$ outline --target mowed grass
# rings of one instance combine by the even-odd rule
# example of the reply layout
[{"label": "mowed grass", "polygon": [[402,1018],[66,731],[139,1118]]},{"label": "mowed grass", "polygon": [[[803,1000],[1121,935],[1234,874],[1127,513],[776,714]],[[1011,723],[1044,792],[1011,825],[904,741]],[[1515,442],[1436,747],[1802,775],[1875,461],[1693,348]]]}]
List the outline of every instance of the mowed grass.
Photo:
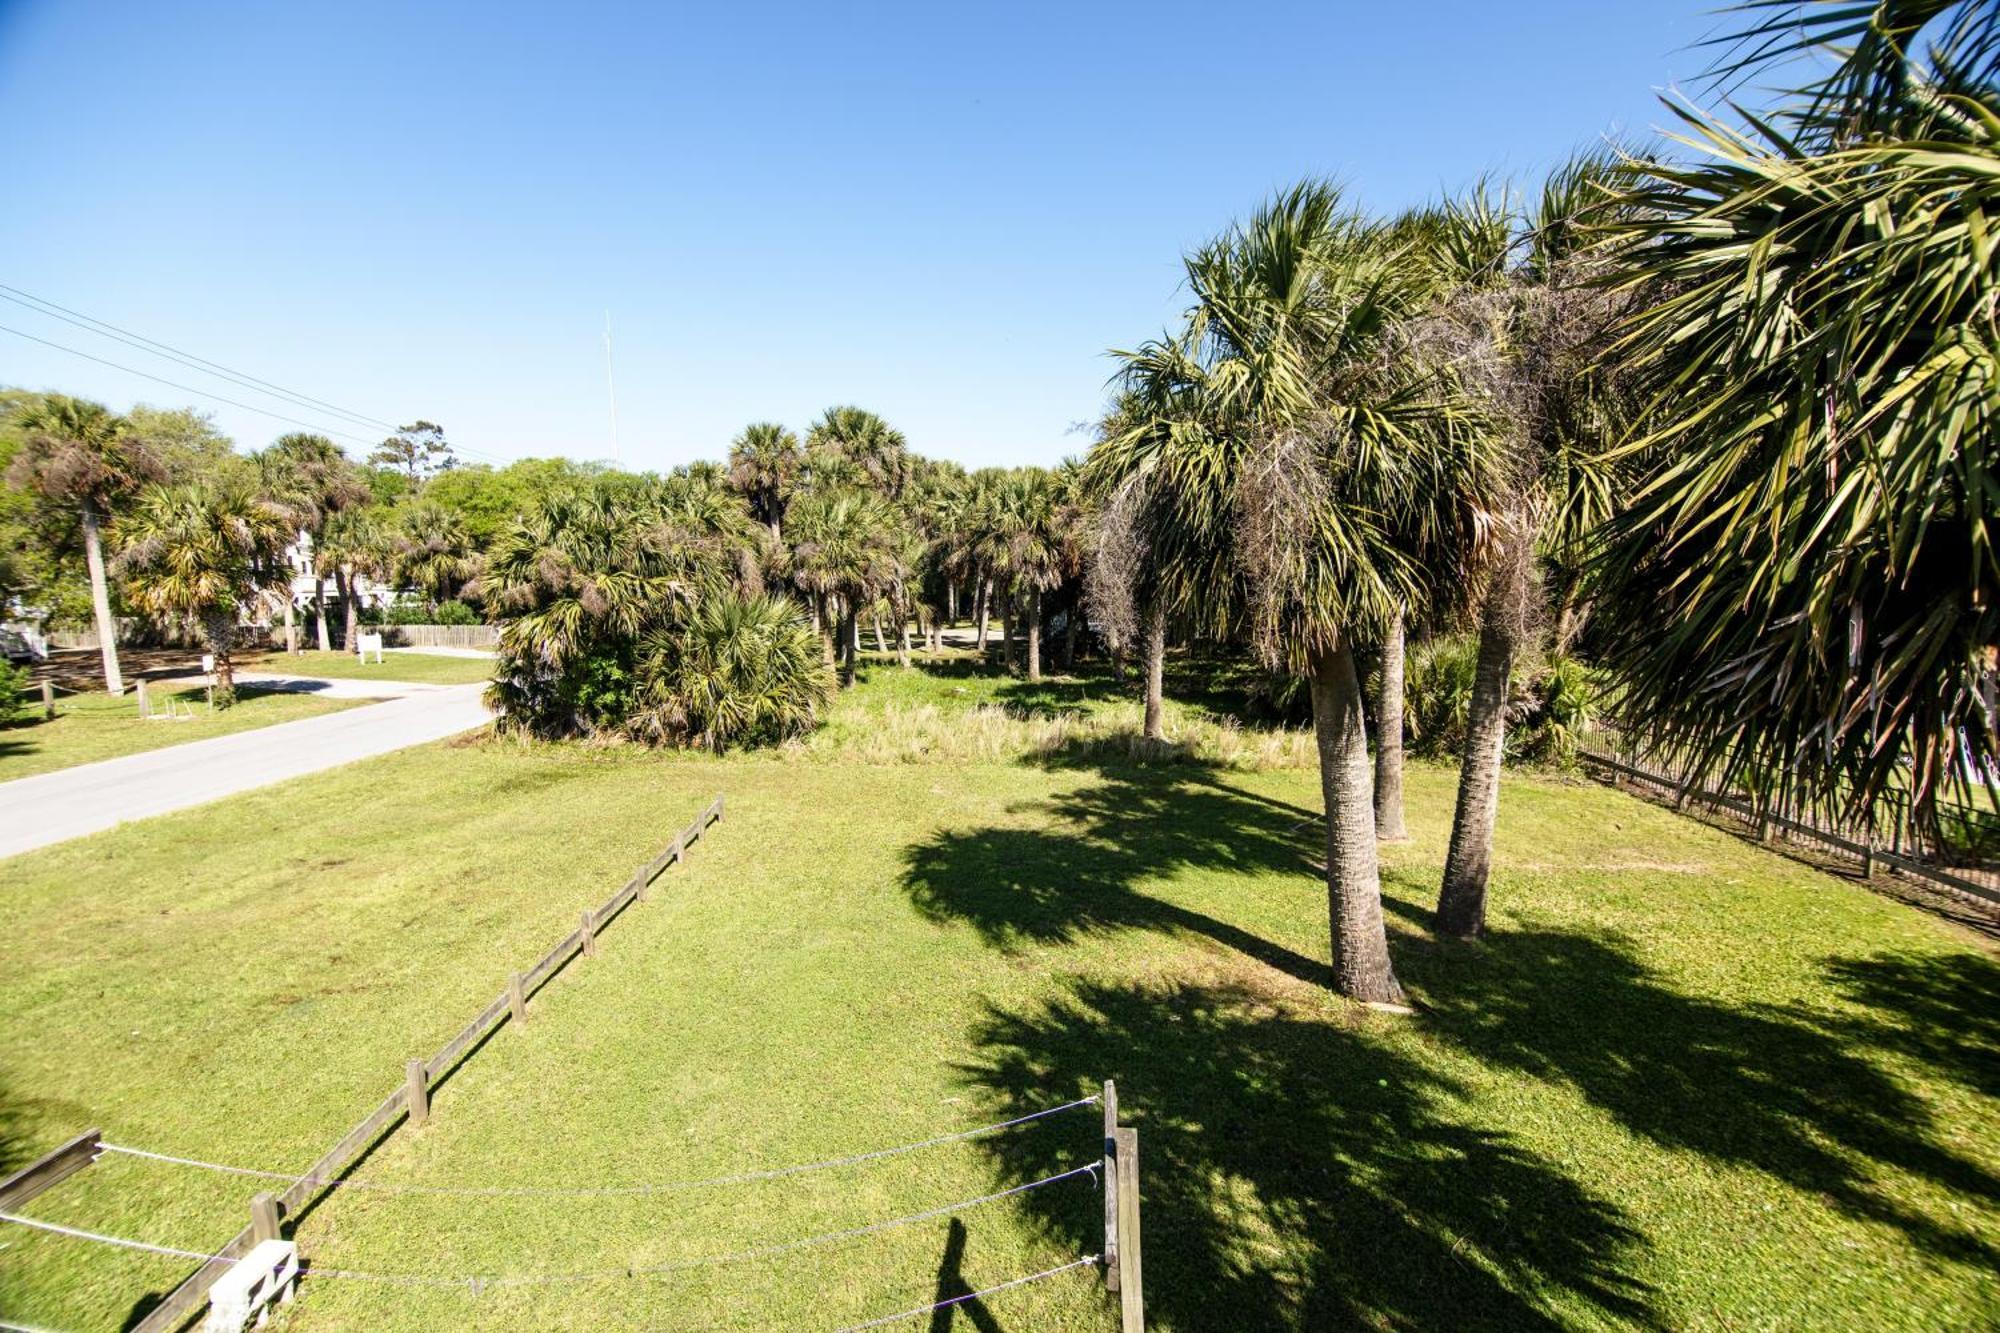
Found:
[{"label": "mowed grass", "polygon": [[244,657],[238,664],[240,670],[293,674],[298,676],[337,679],[374,679],[420,683],[462,684],[486,681],[492,677],[493,662],[488,659],[416,652],[386,652],[379,664],[371,656],[365,664],[353,653],[312,651],[289,654],[279,651]]},{"label": "mowed grass", "polygon": [[[356,1177],[428,1186],[596,1186],[732,1175],[924,1139],[1086,1095],[1113,1076],[1142,1139],[1148,1308],[1156,1328],[1977,1327],[1999,1319],[2000,1145],[1994,1137],[2000,970],[1975,938],[1910,909],[1614,791],[1531,775],[1506,783],[1490,942],[1439,950],[1425,932],[1451,811],[1452,772],[1422,765],[1410,772],[1412,843],[1387,850],[1397,962],[1424,1010],[1412,1019],[1355,1010],[1324,991],[1327,933],[1311,769],[1110,761],[1099,739],[1017,758],[868,763],[811,756],[710,759],[486,742],[430,746],[0,863],[0,1081],[16,1158],[98,1123],[113,1141],[231,1163],[299,1170],[619,881],[720,790],[729,817],[537,999],[526,1027],[504,1027],[437,1090],[429,1124],[390,1137]],[[435,1287],[319,1277],[280,1319],[297,1328],[594,1327],[835,1328],[1054,1266],[1101,1246],[1101,1198],[1084,1177],[858,1239],[740,1262],[624,1276],[900,1217],[1042,1178],[1095,1157],[1100,1132],[1094,1107],[1007,1133],[817,1174],[632,1197],[452,1197],[340,1191],[298,1221],[297,1239],[320,1266],[439,1280]],[[242,1225],[258,1182],[110,1156],[33,1205],[43,1218],[193,1249],[218,1245]],[[0,1311],[27,1324],[110,1329],[191,1265],[0,1227]],[[1095,1279],[1075,1272],[989,1297],[964,1327],[1108,1330],[1116,1321]],[[879,667],[843,711],[879,707],[878,690],[935,698],[935,681]],[[608,1270],[610,1275],[555,1286],[458,1281]]]},{"label": "mowed grass", "polygon": [[150,685],[149,694],[155,713],[164,715],[171,703],[179,718],[140,720],[135,690],[118,699],[102,694],[58,696],[56,719],[44,719],[37,696],[25,717],[0,728],[0,782],[91,762],[337,711],[365,701],[316,698],[311,695],[241,688],[234,708],[211,710],[202,687],[178,688],[168,681]]}]

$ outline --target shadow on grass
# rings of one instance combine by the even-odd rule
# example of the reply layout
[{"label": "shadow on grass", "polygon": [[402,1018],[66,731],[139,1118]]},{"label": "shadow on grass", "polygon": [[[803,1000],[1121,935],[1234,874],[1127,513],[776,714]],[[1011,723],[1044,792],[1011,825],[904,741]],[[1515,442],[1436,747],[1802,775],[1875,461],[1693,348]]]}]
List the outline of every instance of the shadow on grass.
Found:
[{"label": "shadow on grass", "polygon": [[1149,895],[1137,885],[1183,867],[1297,874],[1302,888],[1315,882],[1302,853],[1299,809],[1239,791],[1192,762],[1157,768],[1101,765],[1078,747],[1048,761],[1055,765],[1089,767],[1105,775],[1105,781],[1037,803],[1036,809],[1057,821],[1057,829],[996,826],[960,832],[944,831],[905,850],[903,884],[916,906],[932,919],[967,921],[988,942],[1001,947],[1059,943],[1106,932],[1154,930],[1202,935],[1309,983],[1327,985],[1329,966],[1214,916]]},{"label": "shadow on grass", "polygon": [[[1630,1266],[1645,1244],[1621,1210],[1456,1103],[1466,1092],[1433,1069],[1322,1014],[1207,980],[1149,987],[1074,980],[1069,998],[1030,1012],[989,1011],[972,1036],[986,1056],[968,1071],[1000,1112],[1018,1115],[1116,1076],[1145,1139],[1149,1252],[1174,1275],[1151,1292],[1165,1321],[1181,1327],[1351,1326],[1536,1327],[1575,1321],[1579,1300],[1613,1320],[1649,1321],[1646,1293]],[[1976,1232],[1918,1201],[1886,1169],[1983,1202],[2000,1198],[2000,1179],[1941,1140],[1926,1101],[1883,1066],[1885,1052],[1989,1095],[2000,1077],[2000,966],[1974,955],[1830,960],[1821,1005],[1785,1007],[1707,995],[1650,969],[1621,935],[1548,929],[1499,931],[1480,948],[1439,948],[1428,939],[1433,875],[1416,868],[1384,875],[1398,969],[1426,1007],[1421,1031],[1515,1082],[1566,1085],[1645,1141],[1767,1175],[1852,1216],[1897,1229],[1928,1255],[1984,1267],[2000,1257]],[[1314,812],[1242,791],[1199,763],[1121,767],[1080,746],[1043,762],[1097,773],[1102,780],[1031,806],[1047,822],[944,831],[905,852],[904,888],[927,915],[967,923],[996,948],[1062,943],[1106,932],[1200,935],[1308,982],[1326,984],[1327,967],[1211,912],[1154,897],[1145,887],[1184,868],[1252,873],[1260,893],[1289,873],[1317,906]],[[1017,1182],[1077,1163],[1075,1140],[1032,1133],[992,1141],[1006,1175]],[[1043,1221],[1085,1252],[1102,1241],[1094,1200],[1042,1199]],[[1713,940],[1746,966],[1763,942]]]},{"label": "shadow on grass", "polygon": [[[964,1071],[996,1110],[1038,1106],[1117,1078],[1126,1121],[1139,1127],[1148,1311],[1160,1325],[1182,1328],[1558,1328],[1575,1322],[1578,1301],[1607,1319],[1654,1326],[1647,1287],[1629,1273],[1645,1242],[1622,1211],[1499,1131],[1462,1121],[1453,1104],[1466,1090],[1332,1019],[1276,1008],[1230,987],[1115,985],[1072,979],[1067,997],[1025,1013],[990,1007],[972,1034],[983,1054]],[[1019,1184],[1090,1160],[1097,1136],[1051,1126],[980,1141],[1008,1181]],[[1047,1189],[1022,1196],[1044,1227],[1083,1254],[1103,1244],[1100,1195]]]},{"label": "shadow on grass", "polygon": [[1896,1228],[1927,1253],[1981,1266],[2000,1262],[2000,1252],[1966,1229],[1912,1208],[1874,1178],[1886,1166],[1971,1198],[2000,1200],[2000,1179],[1939,1141],[1928,1105],[1868,1056],[1871,1047],[1912,1049],[1964,1077],[1974,1077],[1976,1034],[1964,1045],[1928,1030],[1927,1006],[1956,1012],[1994,982],[1991,964],[1974,963],[1977,986],[1966,996],[1959,959],[1927,960],[1912,973],[1910,960],[1829,963],[1829,995],[1864,983],[1877,1007],[1854,1018],[1830,1017],[1823,1010],[1758,1004],[1737,1005],[1680,990],[1639,962],[1628,940],[1543,929],[1498,933],[1475,956],[1405,951],[1401,973],[1428,1005],[1427,1021],[1438,1034],[1492,1067],[1569,1085],[1628,1129],[1658,1144],[1765,1173],[1857,1217]]}]

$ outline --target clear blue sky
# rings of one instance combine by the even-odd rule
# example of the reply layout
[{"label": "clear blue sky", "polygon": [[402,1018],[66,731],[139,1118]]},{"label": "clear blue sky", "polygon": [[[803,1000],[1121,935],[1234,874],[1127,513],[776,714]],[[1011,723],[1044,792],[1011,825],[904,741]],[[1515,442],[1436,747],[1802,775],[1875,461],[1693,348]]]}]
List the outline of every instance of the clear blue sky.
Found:
[{"label": "clear blue sky", "polygon": [[[885,414],[923,451],[972,464],[1050,462],[1084,445],[1070,430],[1102,407],[1108,348],[1155,335],[1180,306],[1178,256],[1293,178],[1328,174],[1371,208],[1396,209],[1491,172],[1531,173],[1599,134],[1660,125],[1656,90],[1700,73],[1715,0],[1413,0],[1405,4],[663,5],[65,3],[0,0],[0,145],[9,199],[0,219],[0,282],[374,418],[439,420],[460,449],[481,457],[610,455],[601,325],[612,313],[623,462],[645,468],[722,455],[734,431],[755,418],[801,426],[827,404],[853,401]],[[0,333],[0,382],[166,406],[201,400]],[[0,324],[283,412],[270,401],[0,301]],[[204,403],[244,447],[289,427],[246,411]]]}]

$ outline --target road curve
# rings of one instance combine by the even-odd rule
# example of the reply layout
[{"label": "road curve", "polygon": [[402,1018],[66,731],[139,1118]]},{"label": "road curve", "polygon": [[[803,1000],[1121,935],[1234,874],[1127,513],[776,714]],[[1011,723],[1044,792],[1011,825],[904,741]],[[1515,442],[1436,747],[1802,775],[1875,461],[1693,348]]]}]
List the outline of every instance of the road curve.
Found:
[{"label": "road curve", "polygon": [[490,716],[481,701],[484,684],[428,689],[386,702],[63,769],[0,784],[0,859],[111,828],[121,823],[159,815],[388,752],[455,735],[485,724]]}]

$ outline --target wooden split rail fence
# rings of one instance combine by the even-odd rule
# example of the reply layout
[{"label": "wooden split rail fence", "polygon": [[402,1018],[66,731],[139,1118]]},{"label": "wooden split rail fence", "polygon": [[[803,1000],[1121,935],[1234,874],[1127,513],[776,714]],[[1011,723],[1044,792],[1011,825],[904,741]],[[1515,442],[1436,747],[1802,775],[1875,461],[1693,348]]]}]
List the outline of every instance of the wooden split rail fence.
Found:
[{"label": "wooden split rail fence", "polygon": [[1797,844],[1854,858],[1863,877],[1871,877],[1878,865],[1919,881],[2000,906],[2000,887],[1906,853],[1899,840],[1886,847],[1866,831],[1837,829],[1763,808],[1746,794],[1708,789],[1692,779],[1600,752],[1585,750],[1578,757],[1587,767],[1671,793],[1681,808],[1691,803],[1736,815],[1754,828],[1759,841],[1769,843],[1779,837]]},{"label": "wooden split rail fence", "polygon": [[[511,974],[502,993],[431,1058],[408,1061],[400,1086],[281,1193],[259,1193],[250,1204],[250,1224],[133,1326],[135,1333],[160,1333],[181,1328],[206,1301],[211,1286],[259,1242],[279,1238],[281,1224],[340,1179],[356,1160],[401,1124],[421,1125],[430,1113],[430,1089],[504,1020],[528,1021],[527,1001],[575,956],[595,957],[598,933],[632,903],[646,901],[652,882],[724,814],[724,798],[719,794],[697,819],[596,909],[583,912],[579,924],[526,972]],[[92,1163],[100,1153],[100,1130],[90,1129],[0,1182],[0,1211],[11,1211]]]}]

